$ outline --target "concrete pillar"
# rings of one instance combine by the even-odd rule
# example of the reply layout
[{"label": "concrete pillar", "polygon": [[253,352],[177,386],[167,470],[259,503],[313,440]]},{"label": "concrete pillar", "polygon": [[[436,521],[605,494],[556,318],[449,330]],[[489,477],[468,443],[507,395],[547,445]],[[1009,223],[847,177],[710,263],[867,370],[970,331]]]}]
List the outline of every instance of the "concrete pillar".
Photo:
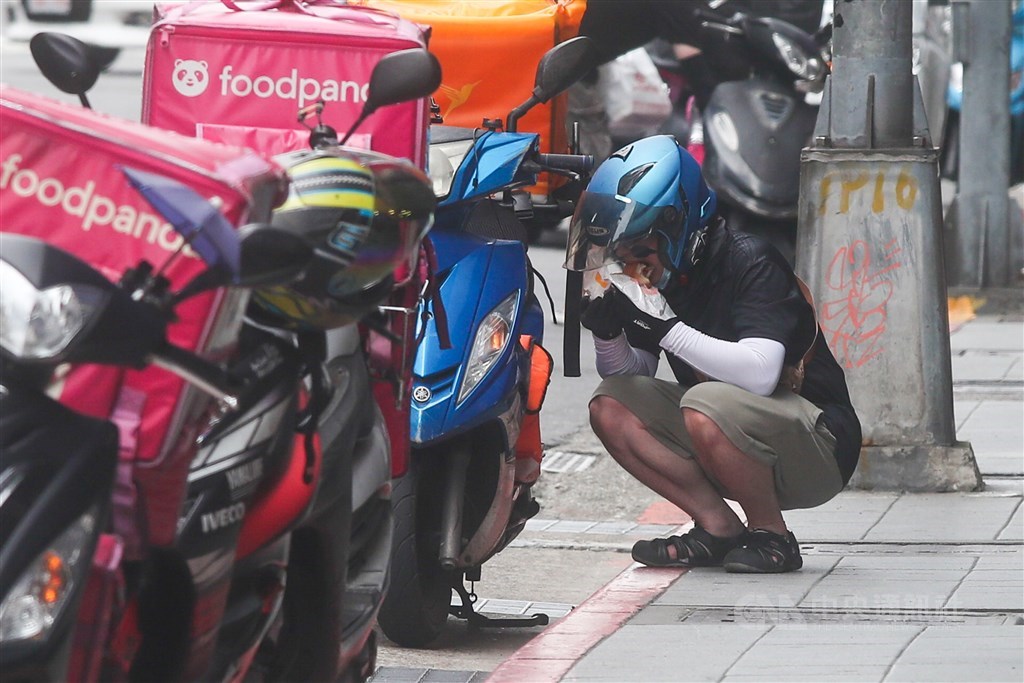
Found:
[{"label": "concrete pillar", "polygon": [[954,0],[952,4],[953,18],[953,59],[964,64],[963,97],[960,116],[958,185],[954,216],[947,242],[947,252],[950,257],[949,274],[952,284],[971,287],[1010,286],[1015,280],[1011,263],[1011,240],[1009,226],[1010,121],[1009,104],[1009,58],[1012,12],[1010,0]]},{"label": "concrete pillar", "polygon": [[937,150],[932,147],[920,91],[911,73],[911,4],[902,0],[846,0],[835,4],[833,73],[828,80],[812,146],[802,152],[796,269],[814,293],[820,324],[833,353],[843,367],[864,434],[860,463],[852,484],[863,488],[923,491],[977,490],[982,484],[970,443],[956,442],[952,408],[952,387]]}]

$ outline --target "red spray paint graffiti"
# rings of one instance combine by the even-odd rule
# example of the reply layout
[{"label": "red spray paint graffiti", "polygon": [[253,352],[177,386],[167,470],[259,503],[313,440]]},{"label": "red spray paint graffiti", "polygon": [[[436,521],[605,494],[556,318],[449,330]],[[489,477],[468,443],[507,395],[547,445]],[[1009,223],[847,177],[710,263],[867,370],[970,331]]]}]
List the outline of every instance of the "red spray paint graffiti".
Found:
[{"label": "red spray paint graffiti", "polygon": [[846,369],[861,367],[884,351],[884,338],[887,322],[887,304],[894,291],[894,285],[887,275],[900,268],[900,262],[895,260],[901,249],[894,239],[882,249],[882,263],[876,266],[872,262],[872,253],[867,243],[857,239],[849,245],[841,247],[834,256],[828,268],[825,282],[828,292],[821,307],[821,324],[829,345],[838,362]]}]

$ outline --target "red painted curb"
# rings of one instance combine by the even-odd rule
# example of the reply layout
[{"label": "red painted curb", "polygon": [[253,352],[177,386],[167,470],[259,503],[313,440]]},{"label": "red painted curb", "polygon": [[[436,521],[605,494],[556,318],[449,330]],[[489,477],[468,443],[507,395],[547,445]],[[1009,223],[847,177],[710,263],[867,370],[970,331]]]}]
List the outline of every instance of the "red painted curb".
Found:
[{"label": "red painted curb", "polygon": [[634,563],[567,615],[521,647],[493,671],[487,679],[488,683],[556,683],[589,651],[659,595],[687,570],[683,568],[651,568]]},{"label": "red painted curb", "polygon": [[672,503],[666,500],[660,500],[653,503],[638,517],[637,522],[640,524],[668,524],[683,525],[692,522],[692,518],[688,514]]}]

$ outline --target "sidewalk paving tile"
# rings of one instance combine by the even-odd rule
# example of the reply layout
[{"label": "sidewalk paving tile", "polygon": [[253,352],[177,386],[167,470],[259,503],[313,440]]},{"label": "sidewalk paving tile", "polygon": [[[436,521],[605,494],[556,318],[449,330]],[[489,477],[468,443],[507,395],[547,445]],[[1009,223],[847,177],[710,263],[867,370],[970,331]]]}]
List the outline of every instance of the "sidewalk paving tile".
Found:
[{"label": "sidewalk paving tile", "polygon": [[[813,680],[826,681],[834,680],[836,674],[855,680],[882,680],[889,664],[894,661],[920,631],[921,627],[893,625],[866,627],[835,626],[819,627],[800,627],[776,626],[755,643],[728,671],[726,680],[743,678],[765,681]],[[832,630],[846,631],[854,638],[848,642],[836,642],[826,636]],[[780,634],[795,633],[802,635],[802,640],[798,642]]]},{"label": "sidewalk paving tile", "polygon": [[597,524],[589,530],[590,533],[605,534],[625,534],[636,529],[638,525],[634,522],[626,521],[605,521]]},{"label": "sidewalk paving tile", "polygon": [[986,658],[979,661],[975,659],[960,663],[914,664],[897,664],[883,680],[887,683],[915,682],[956,683],[1011,683],[1021,680],[1021,667],[1019,663],[1015,666],[1009,665],[1000,666],[1000,662],[990,662]]},{"label": "sidewalk paving tile", "polygon": [[[1024,423],[1022,423],[1022,407],[1020,401],[1008,401],[986,400],[966,418],[960,429],[964,432],[969,432],[978,434],[986,432],[997,432],[1009,441],[1014,442],[1018,447],[1024,444]],[[1016,454],[1024,459],[1024,451],[1018,450]]]},{"label": "sidewalk paving tile", "polygon": [[1018,547],[1015,552],[996,555],[983,555],[951,597],[946,606],[954,609],[1024,611],[1024,550]]},{"label": "sidewalk paving tile", "polygon": [[597,651],[599,656],[586,655],[561,679],[566,682],[577,681],[621,683],[639,682],[648,683],[671,683],[687,680],[720,680],[739,656],[753,645],[771,626],[739,628],[728,625],[702,625],[698,627],[674,625],[633,625],[628,623],[601,643]]},{"label": "sidewalk paving tile", "polygon": [[1000,352],[996,353],[983,351],[968,350],[954,354],[951,358],[951,370],[954,384],[966,382],[1007,382],[1020,379],[1020,353]]},{"label": "sidewalk paving tile", "polygon": [[827,575],[817,582],[800,603],[801,607],[831,610],[897,609],[938,609],[943,608],[977,562],[977,558],[972,556],[940,555],[926,555],[915,553],[904,555],[862,555],[842,557]]},{"label": "sidewalk paving tile", "polygon": [[953,407],[954,411],[954,423],[958,435],[966,421],[983,402],[977,399],[965,399],[959,400],[954,397]]},{"label": "sidewalk paving tile", "polygon": [[885,681],[1020,681],[1024,675],[1024,639],[1019,626],[929,626],[906,649],[893,666]]},{"label": "sidewalk paving tile", "polygon": [[583,533],[587,531],[597,523],[590,521],[560,520],[553,525],[545,529],[545,531],[563,533]]},{"label": "sidewalk paving tile", "polygon": [[691,570],[674,583],[651,604],[658,605],[695,606],[735,608],[742,613],[752,612],[756,613],[767,608],[771,609],[796,607],[812,589],[836,564],[840,557],[818,556],[804,556],[804,566],[802,571],[784,574],[768,575],[751,574],[740,577],[734,574],[729,574],[720,568],[706,568]]},{"label": "sidewalk paving tile", "polygon": [[1012,540],[1021,541],[1024,536],[1024,506],[1018,505],[1017,509],[1007,525],[999,535],[997,540]]},{"label": "sidewalk paving tile", "polygon": [[983,474],[1018,475],[1024,474],[1024,423],[1022,423],[1022,409],[1020,401],[1004,401],[986,400],[976,407],[959,425],[956,433],[959,440],[970,442],[978,465]]},{"label": "sidewalk paving tile", "polygon": [[1015,496],[1018,498],[1024,498],[1024,478],[1019,477],[1011,478],[994,477],[985,480],[984,493],[988,495],[996,495]]},{"label": "sidewalk paving tile", "polygon": [[1018,322],[997,322],[989,318],[976,318],[950,335],[950,345],[953,353],[963,350],[1015,351],[1021,352],[1024,347],[1024,323]]},{"label": "sidewalk paving tile", "polygon": [[812,509],[786,511],[784,515],[788,525],[801,543],[808,541],[853,541],[862,539],[882,518],[900,496],[900,493],[886,493],[870,492],[847,489],[831,500],[823,505]]},{"label": "sidewalk paving tile", "polygon": [[726,683],[732,683],[777,681],[784,680],[788,683],[820,683],[827,680],[831,683],[860,683],[871,680],[881,680],[888,668],[884,666],[870,666],[864,665],[848,667],[838,666],[829,667],[826,671],[813,670],[808,672],[803,672],[802,668],[791,668],[785,672],[774,676],[767,676],[763,673],[748,675],[729,674],[721,680]]},{"label": "sidewalk paving tile", "polygon": [[917,542],[940,541],[954,542],[988,540],[995,540],[1006,527],[1019,504],[1019,498],[1010,495],[927,493],[902,495],[863,539],[869,541],[898,541]]}]

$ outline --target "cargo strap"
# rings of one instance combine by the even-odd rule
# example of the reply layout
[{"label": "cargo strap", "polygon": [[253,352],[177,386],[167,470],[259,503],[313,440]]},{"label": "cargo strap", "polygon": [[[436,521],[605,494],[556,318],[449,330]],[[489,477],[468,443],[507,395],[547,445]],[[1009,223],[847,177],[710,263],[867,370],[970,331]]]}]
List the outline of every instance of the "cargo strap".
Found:
[{"label": "cargo strap", "polygon": [[112,497],[113,507],[112,521],[114,531],[124,542],[124,558],[134,560],[141,559],[143,543],[142,532],[139,526],[138,492],[134,479],[134,468],[137,451],[137,442],[146,396],[144,391],[123,385],[120,390],[111,417],[111,422],[117,427],[119,434],[119,459]]},{"label": "cargo strap", "polygon": [[806,367],[811,361],[820,330],[816,307],[810,289],[803,280],[797,277],[797,283],[801,293],[811,308],[815,331],[811,342],[799,361],[794,365],[784,366],[781,373],[779,384],[786,387],[799,394],[804,380]]}]

